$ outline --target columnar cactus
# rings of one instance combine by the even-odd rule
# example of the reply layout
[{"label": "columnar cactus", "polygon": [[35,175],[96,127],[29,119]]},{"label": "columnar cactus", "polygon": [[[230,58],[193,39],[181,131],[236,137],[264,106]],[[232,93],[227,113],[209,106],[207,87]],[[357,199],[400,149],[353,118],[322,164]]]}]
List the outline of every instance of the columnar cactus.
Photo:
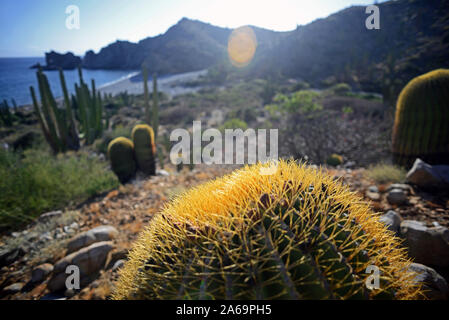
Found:
[{"label": "columnar cactus", "polygon": [[78,150],[80,146],[78,134],[75,127],[72,110],[71,103],[68,97],[65,81],[62,71],[60,71],[60,77],[62,89],[64,93],[64,109],[58,108],[57,103],[53,95],[46,75],[45,75],[40,68],[37,72],[37,77],[41,100],[41,105],[39,106],[33,86],[30,88],[34,109],[38,117],[39,122],[45,138],[52,149],[54,153],[64,152],[68,150]]},{"label": "columnar cactus", "polygon": [[91,79],[91,92],[83,79],[82,70],[80,66],[78,69],[80,83],[79,86],[75,83],[76,100],[81,126],[81,132],[85,138],[85,142],[88,146],[93,143],[95,139],[101,137],[103,130],[106,126],[103,121],[103,106],[100,93],[96,91],[95,81]]},{"label": "columnar cactus", "polygon": [[149,126],[145,124],[141,124],[134,127],[132,131],[132,139],[134,144],[134,148],[135,156],[137,163],[138,167],[141,171],[147,175],[155,175],[156,167],[156,148],[153,129]]},{"label": "columnar cactus", "polygon": [[[383,225],[366,204],[346,187],[321,171],[291,162],[280,161],[274,174],[266,175],[262,164],[246,167],[224,177],[197,187],[175,199],[161,212],[141,234],[120,274],[113,298],[118,299],[412,299],[421,297],[421,287],[413,281],[416,274],[409,270],[410,263],[397,238]],[[372,267],[380,272],[379,287],[370,281]]]},{"label": "columnar cactus", "polygon": [[108,157],[110,161],[112,169],[119,179],[120,183],[125,183],[131,179],[135,175],[136,171],[136,164],[134,156],[134,146],[132,141],[128,139],[123,137],[119,137],[111,141],[108,146]]},{"label": "columnar cactus", "polygon": [[417,157],[434,164],[449,163],[449,70],[445,69],[439,69],[420,76],[415,78],[408,83],[401,92],[397,103],[394,127],[393,132],[393,143],[392,147],[395,160],[398,164],[409,167]]}]

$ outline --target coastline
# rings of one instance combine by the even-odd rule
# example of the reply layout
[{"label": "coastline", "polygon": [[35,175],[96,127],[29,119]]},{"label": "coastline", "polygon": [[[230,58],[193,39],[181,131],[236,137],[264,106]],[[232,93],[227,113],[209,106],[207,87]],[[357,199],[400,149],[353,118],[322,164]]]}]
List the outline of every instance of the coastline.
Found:
[{"label": "coastline", "polygon": [[[161,76],[157,78],[158,90],[167,94],[170,96],[174,96],[185,93],[198,91],[200,88],[199,86],[195,87],[186,86],[187,83],[193,81],[198,80],[199,78],[207,73],[207,69],[202,70],[178,74]],[[101,93],[112,94],[113,96],[126,91],[130,94],[143,94],[144,90],[141,72],[137,72],[126,77],[99,87],[98,89]],[[152,92],[152,79],[151,76],[148,80],[149,91]]]},{"label": "coastline", "polygon": [[[207,73],[207,69],[190,72],[171,75],[165,75],[158,78],[158,91],[163,92],[170,96],[175,96],[181,94],[198,91],[203,86],[187,86],[187,82],[195,81]],[[113,96],[126,91],[130,94],[143,94],[143,81],[141,72],[134,72],[127,76],[103,85],[98,88],[99,92],[113,95]],[[19,109],[29,112],[33,110],[33,104],[23,104],[18,106]],[[149,92],[152,93],[152,78],[150,77],[148,81]],[[56,101],[62,101],[62,97],[57,97]]]}]

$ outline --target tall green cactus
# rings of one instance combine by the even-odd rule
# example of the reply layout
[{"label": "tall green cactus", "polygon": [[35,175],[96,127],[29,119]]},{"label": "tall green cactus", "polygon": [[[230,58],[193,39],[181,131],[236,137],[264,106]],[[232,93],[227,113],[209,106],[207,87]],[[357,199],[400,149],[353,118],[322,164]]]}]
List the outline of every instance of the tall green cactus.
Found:
[{"label": "tall green cactus", "polygon": [[410,81],[404,88],[401,93],[397,102],[392,142],[392,149],[395,160],[398,164],[409,167],[414,161],[418,157],[432,164],[438,164],[449,163],[449,70],[445,69],[439,69],[417,77]]},{"label": "tall green cactus", "polygon": [[[409,269],[410,263],[400,242],[373,213],[367,204],[343,185],[324,172],[291,162],[280,161],[276,167],[276,171],[269,175],[262,173],[273,168],[261,164],[249,166],[195,188],[175,199],[164,208],[162,212],[153,218],[150,226],[143,231],[129,256],[129,260],[121,270],[113,298],[118,299],[414,299],[422,297],[421,286],[414,281],[416,274]],[[378,269],[379,281],[378,285],[372,281],[372,271]]]},{"label": "tall green cactus", "polygon": [[159,118],[159,105],[158,98],[157,79],[157,75],[155,72],[153,75],[153,98],[152,119],[152,125],[154,132],[155,139],[157,139],[158,134]]},{"label": "tall green cactus", "polygon": [[78,69],[80,83],[79,86],[75,83],[76,100],[79,113],[79,117],[81,125],[81,133],[85,139],[85,143],[89,145],[93,143],[95,139],[99,138],[102,135],[105,125],[103,121],[103,107],[100,92],[97,92],[94,79],[91,80],[91,92],[83,79],[82,70],[80,66]]},{"label": "tall green cactus", "polygon": [[148,71],[146,66],[144,65],[142,68],[143,81],[144,87],[144,98],[145,116],[145,120],[148,125],[151,125],[151,121],[152,117],[151,116],[151,112],[149,98],[148,79]]},{"label": "tall green cactus", "polygon": [[[40,107],[33,87],[30,87],[34,109],[38,117],[39,122],[44,135],[51,148],[54,153],[64,152],[68,150],[75,150],[79,149],[79,138],[74,123],[71,102],[65,96],[64,103],[65,108],[63,109],[58,108],[57,103],[51,91],[48,80],[46,76],[39,68],[36,74],[38,82],[41,99],[41,105]],[[60,77],[62,89],[66,96],[67,90],[65,84],[65,80],[62,71],[60,71]]]},{"label": "tall green cactus", "polygon": [[110,161],[112,169],[119,179],[121,183],[125,183],[134,177],[137,168],[134,155],[134,146],[132,141],[126,138],[122,137],[118,137],[110,142],[108,146],[108,157]]},{"label": "tall green cactus", "polygon": [[7,101],[5,99],[1,105],[0,103],[0,119],[3,123],[5,126],[9,127],[13,125],[13,121],[14,119],[13,115],[12,115]]},{"label": "tall green cactus", "polygon": [[134,127],[132,131],[132,139],[134,146],[135,157],[140,170],[147,175],[155,175],[156,169],[156,148],[153,129],[149,126],[145,124],[141,124]]},{"label": "tall green cactus", "polygon": [[148,79],[148,71],[147,67],[143,64],[142,69],[144,92],[145,117],[145,122],[153,128],[154,132],[155,139],[157,139],[158,130],[159,122],[159,105],[157,83],[157,75],[155,72],[153,75],[153,89],[152,96],[153,100],[152,104],[152,108],[150,108],[149,96]]}]

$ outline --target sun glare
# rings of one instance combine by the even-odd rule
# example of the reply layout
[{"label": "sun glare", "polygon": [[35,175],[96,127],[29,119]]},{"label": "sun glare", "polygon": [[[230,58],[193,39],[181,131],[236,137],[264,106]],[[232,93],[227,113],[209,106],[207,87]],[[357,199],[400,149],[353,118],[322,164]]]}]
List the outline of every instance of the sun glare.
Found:
[{"label": "sun glare", "polygon": [[256,51],[257,45],[257,41],[256,36],[254,32],[251,27],[247,26],[243,26],[238,28],[234,30],[229,37],[228,42],[228,53],[230,60],[232,64],[238,67],[243,67],[249,64],[252,60]]}]

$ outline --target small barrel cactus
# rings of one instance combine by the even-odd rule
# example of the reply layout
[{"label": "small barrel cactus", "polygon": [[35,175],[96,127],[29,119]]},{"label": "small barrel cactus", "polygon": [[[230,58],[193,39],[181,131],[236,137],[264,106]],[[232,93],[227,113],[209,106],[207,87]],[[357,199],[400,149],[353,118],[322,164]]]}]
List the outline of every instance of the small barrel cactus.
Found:
[{"label": "small barrel cactus", "polygon": [[326,163],[331,166],[337,166],[342,164],[343,162],[343,157],[337,154],[332,154],[327,158]]},{"label": "small barrel cactus", "polygon": [[134,127],[132,131],[132,138],[134,145],[135,156],[137,163],[138,167],[141,171],[147,175],[155,175],[156,167],[156,148],[154,138],[154,133],[153,129],[149,126],[145,124],[141,124]]},{"label": "small barrel cactus", "polygon": [[125,183],[131,179],[135,175],[136,171],[136,163],[134,157],[134,146],[132,141],[126,138],[122,137],[118,137],[110,142],[108,146],[108,157],[109,157],[112,169],[119,179],[120,183]]},{"label": "small barrel cactus", "polygon": [[397,102],[395,120],[393,131],[392,151],[397,164],[408,167],[412,165],[416,158],[420,158],[427,162],[434,164],[438,164],[449,163],[449,70],[445,69],[439,69],[417,77],[410,81],[401,92]]},{"label": "small barrel cactus", "polygon": [[[370,210],[368,205],[346,187],[321,171],[293,162],[279,161],[276,173],[268,175],[261,174],[263,164],[249,166],[190,190],[172,201],[161,213],[154,217],[149,226],[141,234],[120,274],[113,298],[118,299],[370,299],[412,299],[421,297],[421,288],[414,280],[416,274],[409,270],[410,263],[398,240],[379,220]],[[379,287],[371,283],[369,277],[373,275],[370,270],[378,267]]]}]

